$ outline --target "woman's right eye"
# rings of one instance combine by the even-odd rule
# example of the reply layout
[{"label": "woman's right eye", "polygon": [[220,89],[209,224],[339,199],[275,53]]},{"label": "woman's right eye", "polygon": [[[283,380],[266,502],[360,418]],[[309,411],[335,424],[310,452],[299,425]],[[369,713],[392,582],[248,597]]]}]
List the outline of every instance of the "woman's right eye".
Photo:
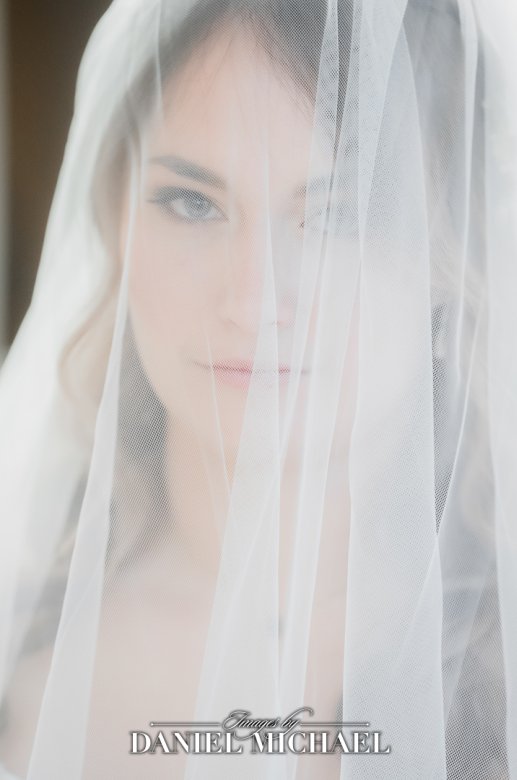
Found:
[{"label": "woman's right eye", "polygon": [[166,187],[158,190],[149,202],[157,204],[168,215],[185,222],[195,223],[225,220],[225,216],[213,201],[198,191],[175,187]]}]

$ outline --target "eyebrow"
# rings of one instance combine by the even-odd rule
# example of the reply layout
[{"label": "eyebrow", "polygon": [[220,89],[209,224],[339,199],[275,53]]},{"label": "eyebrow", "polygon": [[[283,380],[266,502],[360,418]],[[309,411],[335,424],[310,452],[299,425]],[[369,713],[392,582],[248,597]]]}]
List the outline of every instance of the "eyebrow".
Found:
[{"label": "eyebrow", "polygon": [[226,185],[225,181],[215,173],[207,169],[192,162],[176,156],[155,156],[148,161],[152,164],[158,164],[179,175],[208,185],[218,189],[225,189]]},{"label": "eyebrow", "polygon": [[[227,189],[227,183],[216,173],[191,161],[185,159],[174,155],[164,155],[151,158],[148,163],[159,165],[183,177],[192,179],[218,189]],[[293,193],[293,198],[305,198],[308,194],[313,195],[325,190],[329,185],[327,182],[327,177],[321,176],[308,183],[298,186]]]}]

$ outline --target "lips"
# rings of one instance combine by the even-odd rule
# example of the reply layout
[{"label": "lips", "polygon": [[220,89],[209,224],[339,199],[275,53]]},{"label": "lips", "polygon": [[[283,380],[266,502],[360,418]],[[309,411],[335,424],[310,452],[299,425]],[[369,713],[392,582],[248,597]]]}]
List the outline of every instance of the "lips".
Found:
[{"label": "lips", "polygon": [[[235,371],[247,373],[252,373],[254,367],[252,362],[246,361],[224,361],[224,362],[213,363],[214,370]],[[276,368],[263,368],[257,367],[255,369],[255,373],[276,373]],[[286,365],[278,365],[278,372],[281,373],[290,372],[290,367]]]},{"label": "lips", "polygon": [[278,368],[258,367],[254,367],[253,361],[239,360],[226,360],[213,363],[212,366],[196,361],[196,364],[208,370],[212,367],[214,371],[223,371],[245,373],[251,374],[254,370],[256,374],[261,373],[265,373],[272,374],[277,372],[282,373],[287,373],[291,371],[290,365],[279,365]]},{"label": "lips", "polygon": [[[289,378],[291,371],[290,365],[280,364],[278,368],[258,367],[254,367],[253,362],[246,360],[225,360],[213,363],[211,366],[206,364],[195,361],[196,365],[210,373],[213,369],[214,377],[218,380],[231,385],[239,387],[247,387],[251,380],[252,375],[259,381],[262,379],[269,383],[275,381],[278,373],[278,377],[279,383]],[[302,373],[306,373],[302,369]]]}]

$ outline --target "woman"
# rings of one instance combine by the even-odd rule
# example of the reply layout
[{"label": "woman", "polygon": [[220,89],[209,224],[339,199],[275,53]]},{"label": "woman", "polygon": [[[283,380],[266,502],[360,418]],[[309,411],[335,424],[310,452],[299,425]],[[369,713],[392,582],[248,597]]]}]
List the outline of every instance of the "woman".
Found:
[{"label": "woman", "polygon": [[[507,215],[515,205],[515,171],[500,155],[515,126],[515,93],[505,29],[511,11],[477,2],[338,0],[203,0],[199,2],[117,1],[92,36],[80,74],[75,114],[30,311],[3,369],[0,406],[4,427],[2,560],[2,635],[3,727],[0,752],[7,777],[38,779],[169,777],[184,778],[516,778],[517,757],[507,736],[515,723],[515,641],[511,596],[515,591],[514,495],[510,474],[516,458],[507,434],[516,413],[510,388],[514,345],[511,253],[515,245]],[[167,752],[170,732],[223,723],[236,710],[280,723],[297,710],[302,729],[339,730],[355,745],[352,732],[380,731],[379,756],[360,749],[306,755],[295,746],[274,755],[251,749],[252,739],[242,739],[243,753]],[[250,726],[230,729],[236,738],[250,736]],[[507,111],[496,101],[505,89]]]}]

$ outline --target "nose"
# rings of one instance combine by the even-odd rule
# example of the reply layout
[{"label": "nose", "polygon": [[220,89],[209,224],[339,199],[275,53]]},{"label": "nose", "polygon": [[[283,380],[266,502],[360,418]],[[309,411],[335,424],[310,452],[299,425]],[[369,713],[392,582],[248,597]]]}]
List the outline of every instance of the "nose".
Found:
[{"label": "nose", "polygon": [[275,262],[273,244],[268,226],[260,230],[243,227],[229,236],[226,270],[222,284],[219,309],[221,318],[228,323],[246,332],[256,334],[262,324],[283,327],[289,324],[293,318],[292,308],[287,297],[278,288],[278,281],[274,272]]}]

